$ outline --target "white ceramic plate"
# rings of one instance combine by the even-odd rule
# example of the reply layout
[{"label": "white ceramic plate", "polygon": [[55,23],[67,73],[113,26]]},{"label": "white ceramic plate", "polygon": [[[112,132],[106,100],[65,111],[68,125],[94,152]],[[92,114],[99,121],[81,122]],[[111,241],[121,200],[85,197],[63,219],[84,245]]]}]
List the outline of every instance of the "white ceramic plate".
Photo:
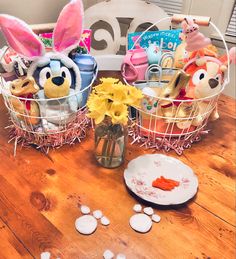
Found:
[{"label": "white ceramic plate", "polygon": [[[193,172],[191,168],[179,160],[172,157],[159,154],[148,154],[146,155],[142,155],[131,161],[129,163],[124,173],[124,176],[126,184],[131,191],[144,200],[154,203],[158,205],[175,205],[184,203],[190,199],[196,194],[198,186],[198,181],[197,177]],[[152,187],[152,182],[160,176],[164,176],[166,178],[172,179],[180,182],[179,186],[170,191],[164,191],[160,189]]]}]

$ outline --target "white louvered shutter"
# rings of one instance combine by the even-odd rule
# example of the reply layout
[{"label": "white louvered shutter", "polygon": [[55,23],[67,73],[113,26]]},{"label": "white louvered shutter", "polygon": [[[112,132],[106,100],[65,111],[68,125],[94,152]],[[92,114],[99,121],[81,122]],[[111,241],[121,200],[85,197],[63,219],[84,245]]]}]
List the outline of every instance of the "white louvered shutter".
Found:
[{"label": "white louvered shutter", "polygon": [[236,37],[236,5],[235,3],[231,18],[228,25],[226,32],[226,35]]},{"label": "white louvered shutter", "polygon": [[183,4],[183,0],[149,0],[148,2],[154,3],[155,4],[161,8],[169,15],[173,15],[175,13],[179,14],[182,13]]}]

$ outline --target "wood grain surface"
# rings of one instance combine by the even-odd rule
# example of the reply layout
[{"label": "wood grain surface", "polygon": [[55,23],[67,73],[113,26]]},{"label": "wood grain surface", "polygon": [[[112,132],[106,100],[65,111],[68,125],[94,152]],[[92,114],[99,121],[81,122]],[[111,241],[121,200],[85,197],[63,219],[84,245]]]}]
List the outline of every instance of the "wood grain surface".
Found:
[{"label": "wood grain surface", "polygon": [[[198,177],[199,181],[199,189],[196,197],[184,205],[168,207],[155,207],[155,212],[163,218],[160,223],[154,224],[150,232],[146,234],[138,234],[129,227],[129,219],[133,214],[132,208],[135,203],[140,202],[144,205],[149,205],[139,200],[126,190],[123,178],[123,172],[129,161],[142,154],[154,152],[142,148],[138,145],[128,145],[125,164],[117,169],[109,170],[98,166],[93,155],[93,131],[89,129],[86,140],[73,146],[65,146],[60,149],[51,151],[47,156],[31,147],[17,150],[17,157],[13,156],[13,143],[8,143],[8,133],[5,128],[9,123],[6,109],[1,98],[0,105],[0,240],[0,258],[14,259],[23,258],[40,258],[40,254],[45,251],[50,251],[54,258],[58,257],[68,259],[85,259],[102,258],[103,253],[107,248],[116,253],[124,253],[128,259],[144,258],[148,259],[165,258],[218,258],[235,259],[235,235],[236,231],[235,208],[235,187],[236,169],[235,160],[236,156],[235,136],[235,101],[229,97],[221,96],[219,102],[220,119],[209,125],[210,133],[180,157],[173,152],[167,154],[171,156],[177,157],[192,168]],[[80,235],[75,229],[74,222],[81,214],[78,207],[82,204],[87,204],[92,210],[101,209],[111,221],[110,226],[106,227],[99,224],[96,232],[89,236]],[[103,72],[100,76],[109,75]]]}]

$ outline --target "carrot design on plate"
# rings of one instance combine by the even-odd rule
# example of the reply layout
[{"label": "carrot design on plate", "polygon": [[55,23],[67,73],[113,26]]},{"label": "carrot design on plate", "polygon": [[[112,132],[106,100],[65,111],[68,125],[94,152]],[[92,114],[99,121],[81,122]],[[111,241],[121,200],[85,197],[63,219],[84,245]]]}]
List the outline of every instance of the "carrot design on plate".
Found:
[{"label": "carrot design on plate", "polygon": [[162,177],[158,178],[152,182],[152,185],[153,187],[161,189],[165,191],[170,191],[176,187],[179,186],[180,183],[177,181],[170,179],[164,178],[166,177],[160,176]]}]

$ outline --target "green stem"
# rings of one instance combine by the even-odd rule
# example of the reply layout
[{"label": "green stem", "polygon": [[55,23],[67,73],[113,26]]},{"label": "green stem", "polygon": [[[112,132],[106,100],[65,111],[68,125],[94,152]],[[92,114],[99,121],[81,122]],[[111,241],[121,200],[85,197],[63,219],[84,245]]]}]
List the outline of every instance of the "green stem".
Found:
[{"label": "green stem", "polygon": [[116,144],[116,140],[112,140],[112,148],[109,161],[109,165],[111,165],[113,158]]},{"label": "green stem", "polygon": [[108,138],[108,144],[106,152],[106,157],[110,157],[110,152],[112,139],[109,137]]},{"label": "green stem", "polygon": [[104,137],[104,141],[102,149],[102,164],[105,164],[105,158],[107,150],[108,143],[108,139],[105,139]]},{"label": "green stem", "polygon": [[99,137],[96,142],[95,145],[95,150],[96,150],[102,138]]}]

